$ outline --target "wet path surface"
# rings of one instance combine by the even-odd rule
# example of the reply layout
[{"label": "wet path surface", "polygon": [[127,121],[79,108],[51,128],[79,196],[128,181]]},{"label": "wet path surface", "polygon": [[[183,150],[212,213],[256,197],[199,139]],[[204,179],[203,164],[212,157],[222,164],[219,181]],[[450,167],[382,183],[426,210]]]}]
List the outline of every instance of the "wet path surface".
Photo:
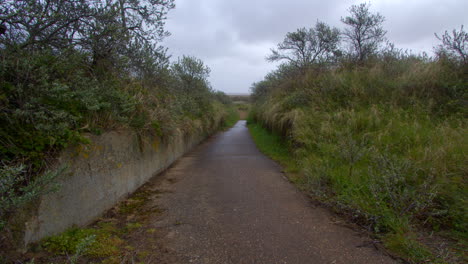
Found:
[{"label": "wet path surface", "polygon": [[169,253],[175,257],[169,262],[178,263],[350,263],[396,263],[392,259],[384,255],[372,246],[366,246],[368,239],[361,237],[353,230],[333,223],[333,217],[324,209],[313,207],[308,200],[295,187],[286,180],[277,164],[259,152],[250,136],[244,121],[239,121],[234,127],[211,138],[181,159],[162,176],[163,180],[160,187],[166,191],[156,201],[165,211],[161,219],[154,219],[153,225],[165,234],[162,240]]}]

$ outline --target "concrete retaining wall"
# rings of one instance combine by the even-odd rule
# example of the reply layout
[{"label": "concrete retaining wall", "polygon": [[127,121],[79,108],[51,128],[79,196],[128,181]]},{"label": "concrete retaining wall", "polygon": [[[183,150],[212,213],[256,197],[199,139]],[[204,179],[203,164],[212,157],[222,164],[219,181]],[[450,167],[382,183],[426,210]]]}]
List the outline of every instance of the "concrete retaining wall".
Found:
[{"label": "concrete retaining wall", "polygon": [[25,225],[24,245],[37,241],[47,236],[57,234],[74,225],[81,226],[88,224],[129,194],[133,192],[151,178],[165,169],[186,152],[206,138],[205,134],[194,135],[189,137],[181,135],[175,135],[167,142],[162,142],[156,137],[141,137],[130,131],[116,131],[106,133],[100,136],[90,136],[92,144],[85,144],[68,148],[60,156],[58,164],[68,164],[67,174],[62,176],[59,180],[61,187],[59,191],[42,197],[35,213]]}]

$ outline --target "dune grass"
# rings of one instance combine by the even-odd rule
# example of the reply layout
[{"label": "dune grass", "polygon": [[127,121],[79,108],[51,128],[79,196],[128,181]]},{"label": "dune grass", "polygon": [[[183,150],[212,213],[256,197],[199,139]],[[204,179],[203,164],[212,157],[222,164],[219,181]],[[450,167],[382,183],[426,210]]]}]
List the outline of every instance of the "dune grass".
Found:
[{"label": "dune grass", "polygon": [[380,238],[386,247],[410,263],[463,263],[466,259],[462,249],[467,242],[467,177],[466,154],[468,146],[465,100],[466,83],[463,68],[457,69],[440,62],[431,62],[412,58],[396,60],[392,63],[378,61],[361,68],[345,68],[326,70],[312,70],[304,74],[283,76],[281,72],[275,72],[259,84],[252,110],[251,133],[262,151],[286,166],[292,165],[280,161],[286,157],[292,161],[293,170],[299,171],[293,181],[315,199],[332,206],[337,211],[363,226]]},{"label": "dune grass", "polygon": [[247,124],[250,133],[253,139],[260,151],[274,160],[278,162],[286,168],[291,169],[295,167],[292,159],[286,142],[282,139],[280,135],[273,133],[269,131],[259,124],[252,121],[252,119],[248,119]]}]

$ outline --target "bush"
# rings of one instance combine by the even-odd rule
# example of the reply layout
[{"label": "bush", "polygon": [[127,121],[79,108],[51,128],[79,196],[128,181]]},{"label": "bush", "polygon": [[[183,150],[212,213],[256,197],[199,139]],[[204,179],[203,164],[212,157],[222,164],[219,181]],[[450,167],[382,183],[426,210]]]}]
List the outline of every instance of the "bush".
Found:
[{"label": "bush", "polygon": [[[42,195],[53,191],[59,187],[55,182],[55,179],[64,172],[65,168],[64,167],[52,172],[47,172],[40,176],[33,179],[27,179],[26,167],[22,164],[16,166],[1,164],[0,171],[0,230],[2,232],[7,223],[9,216],[18,209],[41,196]],[[24,182],[29,182],[25,186]]]}]

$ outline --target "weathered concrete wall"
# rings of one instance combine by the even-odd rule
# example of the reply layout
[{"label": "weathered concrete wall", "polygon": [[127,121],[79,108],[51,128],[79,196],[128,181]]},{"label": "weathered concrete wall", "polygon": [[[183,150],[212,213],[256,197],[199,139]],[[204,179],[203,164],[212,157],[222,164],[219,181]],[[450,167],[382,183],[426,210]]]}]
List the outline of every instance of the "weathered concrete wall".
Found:
[{"label": "weathered concrete wall", "polygon": [[194,135],[189,137],[181,135],[173,135],[172,139],[167,142],[162,142],[156,137],[145,136],[141,137],[130,131],[114,131],[98,136],[90,136],[92,143],[67,148],[60,156],[58,164],[68,164],[67,175],[63,175],[59,180],[61,187],[59,191],[42,197],[36,212],[32,218],[25,224],[24,245],[35,242],[45,237],[59,233],[74,225],[80,226],[88,224],[129,194],[133,192],[152,177],[165,169],[186,152],[206,138],[205,134]]}]

